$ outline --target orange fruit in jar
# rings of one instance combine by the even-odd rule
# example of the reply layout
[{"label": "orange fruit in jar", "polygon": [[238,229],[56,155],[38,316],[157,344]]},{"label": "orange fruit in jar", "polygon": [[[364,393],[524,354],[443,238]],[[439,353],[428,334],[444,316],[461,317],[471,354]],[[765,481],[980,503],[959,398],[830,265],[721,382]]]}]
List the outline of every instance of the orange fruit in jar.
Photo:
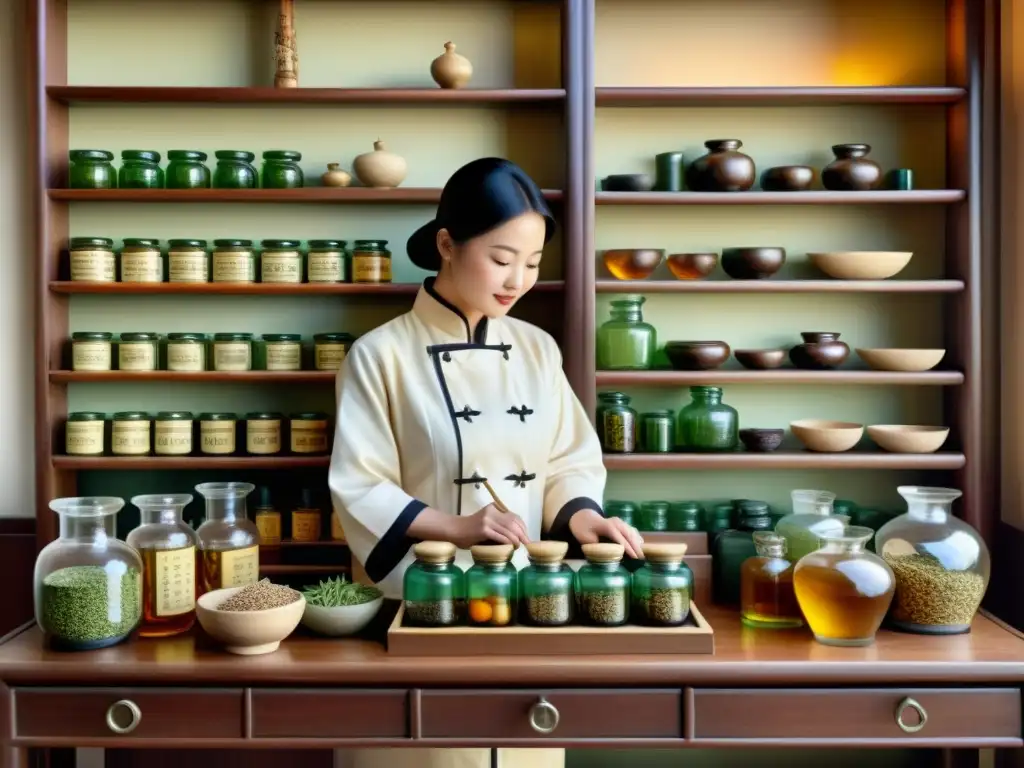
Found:
[{"label": "orange fruit in jar", "polygon": [[499,602],[495,602],[493,609],[492,623],[496,625],[506,625],[510,623],[511,619],[511,612],[509,604],[503,600]]},{"label": "orange fruit in jar", "polygon": [[469,603],[469,619],[475,623],[487,623],[492,619],[493,609],[490,603],[484,599],[472,599]]}]

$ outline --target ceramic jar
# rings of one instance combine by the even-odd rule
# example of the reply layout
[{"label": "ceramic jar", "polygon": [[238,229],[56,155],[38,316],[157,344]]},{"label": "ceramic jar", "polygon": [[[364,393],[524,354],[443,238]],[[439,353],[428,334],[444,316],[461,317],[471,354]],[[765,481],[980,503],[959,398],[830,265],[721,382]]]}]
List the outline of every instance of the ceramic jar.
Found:
[{"label": "ceramic jar", "polygon": [[342,169],[338,163],[329,163],[327,167],[327,171],[322,174],[321,179],[323,186],[328,187],[336,187],[341,188],[350,186],[351,182],[351,175],[346,171]]},{"label": "ceramic jar", "polygon": [[462,88],[470,81],[473,71],[472,65],[467,58],[455,52],[456,47],[454,43],[450,41],[444,44],[445,52],[432,61],[430,69],[433,78],[441,88],[452,89]]},{"label": "ceramic jar", "polygon": [[840,144],[831,147],[836,159],[822,170],[822,183],[826,189],[836,191],[865,191],[877,188],[882,178],[881,167],[866,156],[871,150],[871,146],[866,144]]},{"label": "ceramic jar", "polygon": [[731,192],[748,190],[753,186],[756,175],[755,163],[749,156],[739,151],[742,141],[735,139],[717,139],[704,142],[709,152],[692,163],[687,170],[686,175],[687,186],[691,191],[706,192]]},{"label": "ceramic jar", "polygon": [[392,188],[400,185],[407,175],[407,164],[404,158],[386,150],[384,142],[378,139],[374,144],[374,151],[358,155],[353,162],[353,171],[358,178],[365,186],[370,187]]},{"label": "ceramic jar", "polygon": [[835,332],[801,332],[804,343],[794,346],[789,353],[790,359],[797,368],[812,370],[826,370],[836,368],[844,362],[850,353],[850,348],[846,343],[839,340],[840,334]]}]

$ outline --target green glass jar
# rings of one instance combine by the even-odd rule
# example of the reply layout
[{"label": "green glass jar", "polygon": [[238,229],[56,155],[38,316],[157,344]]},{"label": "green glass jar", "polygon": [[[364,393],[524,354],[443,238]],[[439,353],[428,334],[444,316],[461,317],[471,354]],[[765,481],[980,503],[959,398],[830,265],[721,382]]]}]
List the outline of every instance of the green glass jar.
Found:
[{"label": "green glass jar", "polygon": [[668,530],[678,532],[700,532],[702,524],[705,513],[701,505],[693,501],[676,501],[670,503],[668,513]]},{"label": "green glass jar", "polygon": [[69,250],[69,276],[72,281],[81,282],[116,283],[116,260],[112,240],[108,238],[86,237],[76,237],[70,239]]},{"label": "green glass jar", "polygon": [[212,348],[212,366],[214,371],[237,372],[252,370],[252,341],[253,335],[249,333],[225,333],[215,333]]},{"label": "green glass jar", "polygon": [[816,551],[824,545],[824,535],[829,533],[840,534],[850,521],[849,516],[836,513],[834,508],[835,494],[827,491],[798,489],[791,491],[792,513],[783,517],[776,523],[775,530],[786,539],[788,554],[793,563],[798,562],[802,557]]},{"label": "green glass jar", "polygon": [[574,594],[573,590],[574,572],[564,561],[568,548],[567,542],[550,540],[532,542],[526,545],[530,564],[519,573],[519,620],[521,624],[540,627],[561,626],[569,624],[573,618]]},{"label": "green glass jar", "polygon": [[512,545],[501,544],[497,545],[477,545],[470,548],[474,565],[465,573],[468,623],[472,626],[507,626],[511,624],[517,607],[517,590],[518,584],[517,571],[510,561],[513,553]]},{"label": "green glass jar", "polygon": [[281,454],[284,440],[282,439],[284,416],[277,412],[251,412],[246,415],[246,454],[260,456]]},{"label": "green glass jar", "polygon": [[448,542],[424,541],[416,544],[412,549],[416,560],[407,568],[403,579],[404,623],[411,626],[434,627],[454,626],[459,622],[465,594],[465,578],[461,569],[454,564],[456,547]]},{"label": "green glass jar", "polygon": [[321,412],[292,413],[289,420],[290,452],[295,455],[323,455],[330,452],[330,419],[327,413]]},{"label": "green glass jar", "polygon": [[689,452],[726,452],[735,450],[739,447],[738,428],[738,414],[736,410],[722,402],[722,389],[718,387],[702,386],[690,387],[691,402],[680,411],[677,417],[675,442],[679,450]]},{"label": "green glass jar", "polygon": [[337,240],[309,240],[308,245],[308,252],[306,260],[307,278],[308,283],[339,283],[345,281],[346,263],[345,241]]},{"label": "green glass jar", "polygon": [[210,188],[211,184],[211,174],[209,168],[205,165],[208,155],[204,152],[193,150],[168,150],[168,163],[166,171],[166,188],[171,189],[187,189]]},{"label": "green glass jar", "polygon": [[102,456],[105,450],[106,440],[106,414],[98,412],[73,412],[68,414],[65,431],[65,451],[67,455],[76,456]]},{"label": "green glass jar", "polygon": [[736,518],[736,513],[731,503],[722,503],[711,506],[707,509],[705,519],[705,530],[708,534],[709,544],[720,534],[734,526],[734,522]]},{"label": "green glass jar", "polygon": [[205,455],[216,456],[230,456],[235,454],[237,450],[237,417],[236,413],[216,412],[209,412],[200,414],[200,452]]},{"label": "green glass jar", "polygon": [[210,281],[210,258],[207,249],[207,241],[198,239],[169,239],[168,244],[168,252],[167,256],[168,268],[168,281],[172,283],[205,283]]},{"label": "green glass jar", "polygon": [[176,456],[187,456],[193,452],[194,436],[194,418],[191,412],[180,412],[166,411],[158,413],[154,421],[154,451],[155,455]]},{"label": "green glass jar", "polygon": [[339,370],[354,340],[354,335],[343,333],[322,333],[314,335],[314,350],[313,359],[315,371],[335,371]]},{"label": "green glass jar", "polygon": [[391,252],[386,248],[387,240],[355,240],[353,246],[351,257],[352,267],[352,283],[390,283],[392,279],[392,261]]},{"label": "green glass jar", "polygon": [[748,558],[757,555],[752,535],[756,531],[771,531],[772,521],[767,503],[753,500],[745,500],[742,505],[737,526],[718,535],[715,540],[712,563],[713,569],[712,582],[715,602],[724,605],[738,605],[740,601],[741,571],[743,562]]},{"label": "green glass jar", "polygon": [[111,422],[111,451],[112,455],[129,456],[143,456],[151,454],[151,419],[148,413],[136,411],[114,412]]},{"label": "green glass jar", "polygon": [[208,340],[206,334],[182,332],[168,334],[166,345],[166,369],[170,371],[194,373],[207,371],[207,348]]},{"label": "green glass jar", "polygon": [[583,544],[583,551],[587,561],[577,572],[575,584],[578,608],[581,621],[592,626],[608,627],[625,625],[629,619],[631,580],[630,573],[620,564],[625,551],[622,545],[610,543]]},{"label": "green glass jar", "polygon": [[124,283],[159,283],[164,281],[165,269],[163,255],[160,248],[160,240],[151,238],[124,238],[120,257],[120,280]]},{"label": "green glass jar", "polygon": [[854,501],[842,499],[836,499],[833,503],[833,513],[847,516],[851,521],[855,519],[858,507]]},{"label": "green glass jar", "polygon": [[159,337],[157,333],[143,332],[121,333],[118,343],[118,369],[122,371],[139,372],[158,371],[158,353]]},{"label": "green glass jar", "polygon": [[303,264],[300,241],[294,240],[286,240],[268,239],[261,242],[262,253],[260,259],[260,280],[264,283],[301,283],[303,278]]},{"label": "green glass jar", "polygon": [[300,334],[280,333],[262,334],[261,343],[257,348],[259,353],[256,365],[258,369],[270,371],[299,371],[302,367],[302,347]]},{"label": "green glass jar", "polygon": [[616,517],[633,526],[637,525],[639,516],[637,504],[631,501],[610,500],[605,503],[605,513],[607,517]]},{"label": "green glass jar", "polygon": [[121,155],[121,165],[118,175],[118,187],[124,189],[151,189],[164,187],[164,173],[160,166],[161,156],[159,152],[148,150],[122,150]]},{"label": "green glass jar", "polygon": [[255,154],[247,151],[229,150],[216,150],[215,155],[217,164],[213,174],[212,184],[214,188],[227,189],[253,189],[258,187],[258,175],[254,165]]},{"label": "green glass jar", "polygon": [[72,337],[72,370],[79,371],[112,371],[112,343],[113,335],[108,332],[73,332]]},{"label": "green glass jar", "polygon": [[619,392],[599,392],[597,395],[597,405],[595,411],[595,428],[600,442],[603,447],[604,443],[604,435],[603,412],[611,405],[624,404],[629,402],[629,398],[625,393]]},{"label": "green glass jar", "polygon": [[599,431],[602,437],[602,447],[606,453],[634,453],[637,448],[637,412],[629,405],[631,398],[623,393],[605,393],[609,395],[619,395],[614,398],[609,397],[603,400],[600,411],[600,426]]},{"label": "green glass jar", "polygon": [[212,259],[212,281],[216,283],[254,283],[256,279],[256,259],[251,240],[241,239],[216,239],[214,243],[214,249]]},{"label": "green glass jar", "polygon": [[302,158],[301,152],[286,150],[268,150],[262,153],[263,160],[262,171],[262,187],[268,189],[283,189],[300,188],[304,186],[304,175],[299,163]]},{"label": "green glass jar", "polygon": [[668,530],[668,521],[669,503],[666,501],[646,501],[640,503],[640,518],[641,530],[655,532],[664,532]]},{"label": "green glass jar", "polygon": [[673,451],[674,433],[674,413],[668,409],[643,413],[640,419],[640,451],[648,453],[667,453]]},{"label": "green glass jar", "polygon": [[69,151],[70,164],[68,177],[70,189],[112,189],[117,188],[117,174],[111,162],[114,157],[113,153],[105,150],[93,150],[84,149]]},{"label": "green glass jar", "polygon": [[649,543],[644,546],[645,564],[632,575],[632,614],[635,622],[651,626],[663,627],[680,626],[685,623],[689,615],[694,581],[693,572],[683,561],[687,548],[685,544],[657,544]]},{"label": "green glass jar", "polygon": [[597,331],[597,346],[596,353],[598,370],[646,370],[653,367],[657,343],[656,331],[653,326],[643,321],[642,310],[645,298],[641,296],[627,296],[621,299],[611,301],[611,319],[602,324]]}]

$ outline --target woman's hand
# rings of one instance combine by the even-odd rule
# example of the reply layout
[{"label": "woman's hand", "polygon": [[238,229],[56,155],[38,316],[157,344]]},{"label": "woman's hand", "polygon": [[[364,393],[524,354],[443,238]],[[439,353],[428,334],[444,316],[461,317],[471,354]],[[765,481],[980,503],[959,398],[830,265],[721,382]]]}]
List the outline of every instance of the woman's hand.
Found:
[{"label": "woman's hand", "polygon": [[642,545],[643,540],[638,531],[633,527],[620,518],[615,517],[605,518],[593,509],[584,509],[573,514],[569,521],[569,527],[573,535],[582,544],[597,543],[601,537],[623,545],[626,555],[637,560],[643,557]]},{"label": "woman's hand", "polygon": [[516,515],[499,511],[493,504],[489,504],[472,515],[451,517],[451,530],[448,540],[463,550],[473,545],[487,542],[505,544],[524,545],[530,542],[525,523]]}]

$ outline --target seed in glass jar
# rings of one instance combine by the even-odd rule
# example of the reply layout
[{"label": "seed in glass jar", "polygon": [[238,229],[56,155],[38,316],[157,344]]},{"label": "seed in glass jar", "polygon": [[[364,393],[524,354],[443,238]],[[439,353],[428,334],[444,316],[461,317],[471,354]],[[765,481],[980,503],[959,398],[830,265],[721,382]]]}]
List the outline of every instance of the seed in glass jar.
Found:
[{"label": "seed in glass jar", "polygon": [[653,623],[665,625],[677,625],[683,623],[689,612],[689,591],[684,588],[652,588],[647,598],[641,600],[641,607],[646,617]]},{"label": "seed in glass jar", "polygon": [[570,599],[568,593],[563,592],[532,596],[526,598],[528,618],[532,623],[546,625],[555,625],[567,623],[570,618]]},{"label": "seed in glass jar", "polygon": [[624,623],[627,617],[627,600],[624,590],[583,593],[582,598],[582,607],[588,618],[596,624],[612,625]]},{"label": "seed in glass jar", "polygon": [[971,624],[985,591],[985,582],[982,575],[974,571],[960,571],[948,570],[933,556],[918,554],[895,555],[885,554],[884,558],[896,575],[896,593],[892,607],[893,620],[913,624],[935,626],[966,626]]},{"label": "seed in glass jar", "polygon": [[259,611],[288,605],[298,600],[301,596],[299,592],[286,586],[275,584],[265,578],[257,582],[244,587],[232,595],[219,606],[218,610],[229,611]]},{"label": "seed in glass jar", "polygon": [[456,620],[455,600],[438,600],[436,601],[405,601],[406,614],[410,621],[420,624],[441,626],[454,624]]}]

